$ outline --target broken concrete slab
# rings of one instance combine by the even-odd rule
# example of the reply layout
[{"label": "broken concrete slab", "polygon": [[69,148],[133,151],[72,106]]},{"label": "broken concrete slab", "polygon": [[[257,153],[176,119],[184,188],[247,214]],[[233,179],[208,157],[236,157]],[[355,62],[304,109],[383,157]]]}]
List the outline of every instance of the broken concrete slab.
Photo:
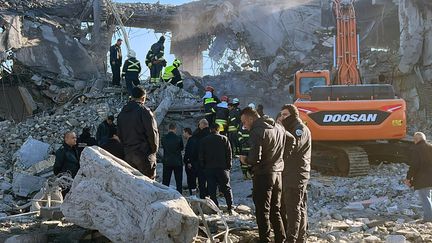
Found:
[{"label": "broken concrete slab", "polygon": [[198,218],[193,212],[186,200],[175,190],[149,179],[123,161],[96,146],[85,148],[81,156],[81,167],[61,208],[66,220],[85,228],[96,229],[112,241],[117,242],[191,242],[198,232]]},{"label": "broken concrete slab", "polygon": [[30,167],[36,163],[46,159],[48,158],[48,153],[50,146],[49,144],[42,142],[38,140],[34,139],[30,136],[24,143],[21,147],[14,155],[15,163],[15,167],[17,167],[24,170]]},{"label": "broken concrete slab", "polygon": [[41,189],[43,185],[46,180],[45,178],[29,175],[17,172],[15,172],[13,176],[12,188],[15,195],[25,197],[29,196],[32,193]]}]

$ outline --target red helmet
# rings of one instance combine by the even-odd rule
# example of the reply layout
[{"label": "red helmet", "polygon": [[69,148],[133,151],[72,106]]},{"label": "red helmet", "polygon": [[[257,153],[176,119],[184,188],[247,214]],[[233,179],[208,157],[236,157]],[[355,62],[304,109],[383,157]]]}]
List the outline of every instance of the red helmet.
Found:
[{"label": "red helmet", "polygon": [[214,88],[211,86],[206,86],[205,88],[205,92],[206,91],[214,92]]},{"label": "red helmet", "polygon": [[228,102],[229,100],[230,99],[226,96],[222,96],[221,98],[221,102],[222,101]]}]

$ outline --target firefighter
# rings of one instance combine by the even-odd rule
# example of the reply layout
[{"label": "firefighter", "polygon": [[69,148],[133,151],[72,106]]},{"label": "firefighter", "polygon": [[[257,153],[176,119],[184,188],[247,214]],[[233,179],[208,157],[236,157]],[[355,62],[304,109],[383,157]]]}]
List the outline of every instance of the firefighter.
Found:
[{"label": "firefighter", "polygon": [[163,56],[164,56],[164,45],[165,37],[161,36],[158,42],[154,43],[151,47],[146,56],[146,60],[145,62],[148,67],[149,67],[150,71],[150,82],[155,85],[159,84],[160,79],[163,67],[167,66],[166,65],[166,61]]},{"label": "firefighter", "polygon": [[223,135],[225,135],[227,134],[228,126],[229,115],[228,104],[229,98],[226,96],[222,96],[221,98],[221,102],[218,104],[217,105],[215,109],[215,123],[219,124],[221,128],[220,128],[219,132]]},{"label": "firefighter", "polygon": [[140,63],[136,58],[136,53],[132,50],[130,50],[128,54],[128,58],[123,65],[122,76],[125,77],[126,87],[130,97],[131,95],[132,97],[132,90],[134,86],[138,86],[140,82],[139,79],[139,74],[141,71],[141,67]]},{"label": "firefighter", "polygon": [[163,73],[162,79],[166,82],[168,82],[180,88],[183,88],[183,81],[180,73],[178,69],[182,64],[182,63],[179,59],[175,59],[173,62],[173,64],[165,68],[164,75]]},{"label": "firefighter", "polygon": [[120,86],[120,78],[121,80],[120,74],[120,70],[122,62],[122,54],[121,49],[122,39],[117,39],[116,43],[112,46],[110,48],[110,64],[112,72],[112,85],[115,86]]},{"label": "firefighter", "polygon": [[221,102],[219,100],[214,94],[214,88],[210,86],[207,86],[205,89],[205,94],[203,97],[203,102],[205,113],[205,119],[208,121],[209,125],[213,124],[215,121],[215,115],[216,111],[215,109],[217,104]]},{"label": "firefighter", "polygon": [[240,151],[239,149],[238,140],[238,131],[240,127],[240,114],[241,112],[239,108],[239,100],[238,98],[234,98],[228,105],[229,112],[228,131],[228,137],[230,141],[232,149],[234,155],[238,155]]}]

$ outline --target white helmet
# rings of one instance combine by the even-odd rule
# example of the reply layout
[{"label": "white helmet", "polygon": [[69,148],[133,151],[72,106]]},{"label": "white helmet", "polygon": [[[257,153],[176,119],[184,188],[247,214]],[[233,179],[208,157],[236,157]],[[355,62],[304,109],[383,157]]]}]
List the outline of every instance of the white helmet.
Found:
[{"label": "white helmet", "polygon": [[250,103],[249,105],[248,103],[248,107],[253,108],[251,109],[256,109],[255,104],[254,103]]},{"label": "white helmet", "polygon": [[131,57],[136,58],[136,54],[135,51],[131,50],[129,50],[128,55],[128,57],[133,58]]}]

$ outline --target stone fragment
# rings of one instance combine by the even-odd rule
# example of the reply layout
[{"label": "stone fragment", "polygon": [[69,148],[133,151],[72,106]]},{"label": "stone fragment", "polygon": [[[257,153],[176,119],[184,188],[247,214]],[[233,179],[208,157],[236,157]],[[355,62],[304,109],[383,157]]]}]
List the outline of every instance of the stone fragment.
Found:
[{"label": "stone fragment", "polygon": [[61,209],[67,220],[84,228],[96,229],[113,242],[192,242],[198,231],[199,219],[193,212],[186,200],[177,191],[149,179],[123,161],[118,159],[100,148],[95,146],[85,148],[81,156],[81,167],[73,183],[71,190],[67,195]]},{"label": "stone fragment", "polygon": [[374,243],[381,242],[381,239],[379,237],[372,235],[370,236],[369,236],[363,239],[365,242],[370,243]]},{"label": "stone fragment", "polygon": [[30,167],[34,164],[41,161],[46,159],[48,157],[48,153],[50,145],[32,138],[33,137],[29,137],[21,147],[14,155],[16,161],[15,166],[20,168],[24,170]]},{"label": "stone fragment", "polygon": [[390,235],[386,237],[386,243],[405,243],[406,241],[406,240],[405,236],[401,235]]},{"label": "stone fragment", "polygon": [[40,190],[46,180],[45,178],[29,175],[17,172],[15,172],[13,176],[13,180],[12,187],[14,194],[19,196],[26,197],[30,195],[33,192]]}]

